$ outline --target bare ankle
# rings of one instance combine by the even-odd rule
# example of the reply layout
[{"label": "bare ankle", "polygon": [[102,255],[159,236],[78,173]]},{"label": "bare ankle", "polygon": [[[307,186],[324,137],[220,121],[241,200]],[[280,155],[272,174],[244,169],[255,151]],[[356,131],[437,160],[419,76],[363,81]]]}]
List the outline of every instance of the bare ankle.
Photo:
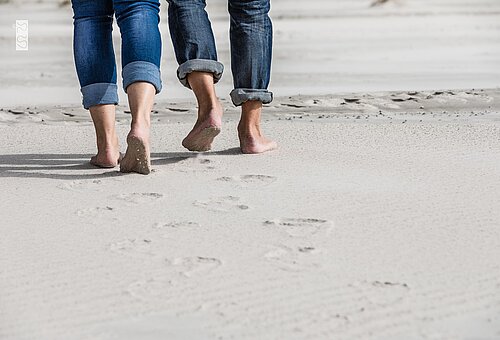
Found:
[{"label": "bare ankle", "polygon": [[149,130],[151,125],[150,120],[146,119],[136,119],[138,120],[133,120],[131,124],[131,130],[135,131],[139,130],[140,131]]},{"label": "bare ankle", "polygon": [[221,104],[218,100],[214,102],[203,103],[199,103],[198,108],[198,120],[202,120],[207,119],[213,117],[217,117],[222,116],[222,106]]},{"label": "bare ankle", "polygon": [[98,136],[97,139],[97,145],[99,149],[106,150],[110,149],[108,150],[116,149],[118,146],[118,139],[117,135],[114,133],[110,135],[102,137]]},{"label": "bare ankle", "polygon": [[252,123],[240,121],[238,125],[238,134],[243,137],[245,136],[247,137],[251,137],[260,136],[261,134],[260,124],[258,122],[254,122]]}]

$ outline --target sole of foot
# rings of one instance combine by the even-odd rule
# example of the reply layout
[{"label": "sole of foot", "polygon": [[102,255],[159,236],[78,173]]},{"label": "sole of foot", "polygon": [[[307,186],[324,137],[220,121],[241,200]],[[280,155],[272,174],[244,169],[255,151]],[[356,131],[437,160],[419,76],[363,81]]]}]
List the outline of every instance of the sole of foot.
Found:
[{"label": "sole of foot", "polygon": [[182,143],[183,146],[190,151],[202,152],[211,150],[212,145],[213,141],[217,135],[221,132],[221,128],[214,126],[210,126],[203,129],[196,135],[192,137],[189,136],[184,139]]},{"label": "sole of foot", "polygon": [[144,141],[137,137],[132,136],[127,138],[128,147],[125,155],[122,160],[120,164],[120,171],[124,173],[128,173],[133,172],[146,175],[150,174],[152,169],[151,168],[150,156]]}]

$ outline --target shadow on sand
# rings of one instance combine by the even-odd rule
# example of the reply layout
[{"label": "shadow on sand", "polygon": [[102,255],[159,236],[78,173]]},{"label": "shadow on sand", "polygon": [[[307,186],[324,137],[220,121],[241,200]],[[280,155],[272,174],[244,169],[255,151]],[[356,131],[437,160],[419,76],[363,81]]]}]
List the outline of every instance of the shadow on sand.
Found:
[{"label": "shadow on sand", "polygon": [[[8,155],[0,155],[0,178],[42,178],[62,180],[77,180],[106,178],[126,175],[118,171],[118,167],[111,169],[104,169],[93,166],[89,162],[92,155],[88,154],[12,154]],[[153,167],[167,165],[177,163],[190,158],[218,155],[241,155],[240,148],[230,148],[232,149],[203,153],[185,152],[153,153],[151,156],[151,162]],[[68,173],[70,171],[75,173]]]}]

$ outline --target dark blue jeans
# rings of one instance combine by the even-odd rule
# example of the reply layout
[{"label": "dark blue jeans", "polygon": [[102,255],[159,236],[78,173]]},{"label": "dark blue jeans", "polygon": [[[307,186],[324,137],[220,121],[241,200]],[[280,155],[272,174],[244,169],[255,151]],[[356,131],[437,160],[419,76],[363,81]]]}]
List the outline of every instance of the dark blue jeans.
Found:
[{"label": "dark blue jeans", "polygon": [[112,40],[112,33],[113,15],[115,15],[120,29],[122,40],[121,52],[123,87],[125,91],[129,85],[135,82],[148,82],[155,86],[157,94],[161,89],[160,67],[161,53],[161,38],[158,26],[159,22],[159,0],[140,1],[128,0],[71,0],[74,14],[74,55],[77,72],[83,97],[83,106],[87,109],[96,104],[118,104],[116,63]]},{"label": "dark blue jeans", "polygon": [[[249,100],[256,100],[268,104],[274,99],[272,93],[267,90],[269,86],[272,55],[272,24],[268,14],[270,9],[270,0],[228,0],[228,6],[230,18],[231,60],[234,88],[231,94],[232,102],[238,106]],[[192,72],[199,71],[213,73],[215,83],[221,78],[223,71],[223,65],[217,61],[217,55],[214,37],[209,19],[205,9],[206,5],[205,0],[166,0],[169,4],[168,10],[170,31],[179,67],[177,73],[179,80],[188,88],[187,75]]]}]

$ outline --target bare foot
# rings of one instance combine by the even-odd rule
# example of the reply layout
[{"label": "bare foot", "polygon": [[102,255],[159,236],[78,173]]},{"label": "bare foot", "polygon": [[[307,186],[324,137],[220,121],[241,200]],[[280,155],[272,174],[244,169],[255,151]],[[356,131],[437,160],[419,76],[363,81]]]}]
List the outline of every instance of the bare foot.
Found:
[{"label": "bare foot", "polygon": [[259,101],[248,101],[242,104],[242,113],[238,127],[238,134],[240,142],[240,147],[243,154],[258,154],[273,150],[277,148],[277,143],[265,137],[261,131],[260,124],[263,104]]},{"label": "bare foot", "polygon": [[211,109],[206,113],[199,113],[199,117],[193,128],[182,142],[182,145],[190,151],[197,151],[201,152],[210,150],[212,146],[212,143],[216,136],[220,133],[221,129],[222,107],[219,102],[216,107]]},{"label": "bare foot", "polygon": [[98,143],[98,153],[90,159],[90,164],[102,168],[112,168],[116,167],[119,163],[121,159],[121,155],[119,151],[119,146],[117,137],[114,142],[110,144],[106,145],[106,143]]},{"label": "bare foot", "polygon": [[134,172],[146,175],[151,172],[149,137],[147,130],[135,129],[133,128],[127,137],[127,144],[128,144],[126,153],[120,163],[120,171],[124,173]]},{"label": "bare foot", "polygon": [[243,129],[239,128],[238,133],[240,141],[240,146],[242,153],[247,154],[257,154],[262,153],[276,149],[278,147],[276,142],[265,137],[261,134],[260,128],[248,129]]},{"label": "bare foot", "polygon": [[249,154],[256,153],[261,153],[273,150],[278,148],[278,144],[274,141],[264,136],[260,130],[260,126],[245,126],[240,123],[238,127],[238,136],[240,139],[240,144],[241,152]]}]

